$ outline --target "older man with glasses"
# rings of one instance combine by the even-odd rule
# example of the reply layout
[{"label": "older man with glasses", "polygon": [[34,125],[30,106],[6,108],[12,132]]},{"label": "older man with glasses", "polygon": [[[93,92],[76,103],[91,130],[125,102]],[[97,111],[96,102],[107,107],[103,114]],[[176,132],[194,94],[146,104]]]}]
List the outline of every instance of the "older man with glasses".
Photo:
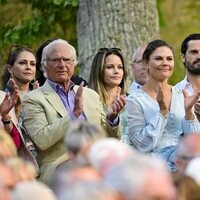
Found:
[{"label": "older man with glasses", "polygon": [[149,79],[149,78],[146,66],[144,64],[142,59],[144,51],[145,51],[146,47],[146,45],[142,46],[141,46],[135,49],[132,59],[132,65],[131,63],[132,68],[133,78],[134,80],[129,87],[129,93],[131,93],[131,92],[141,88]]},{"label": "older man with glasses", "polygon": [[77,61],[75,48],[66,41],[61,39],[56,39],[44,48],[42,55],[42,59],[41,63],[46,71],[47,79],[43,86],[27,94],[23,100],[24,123],[28,133],[38,149],[38,161],[40,168],[40,175],[39,179],[47,184],[51,184],[52,175],[57,165],[68,159],[68,158],[64,144],[63,139],[71,122],[75,120],[87,120],[93,123],[103,126],[107,132],[109,136],[117,137],[119,119],[117,114],[121,111],[125,104],[125,97],[121,96],[115,100],[106,114],[104,113],[102,104],[100,102],[98,94],[89,88],[83,88],[83,84],[76,86],[71,80]]}]

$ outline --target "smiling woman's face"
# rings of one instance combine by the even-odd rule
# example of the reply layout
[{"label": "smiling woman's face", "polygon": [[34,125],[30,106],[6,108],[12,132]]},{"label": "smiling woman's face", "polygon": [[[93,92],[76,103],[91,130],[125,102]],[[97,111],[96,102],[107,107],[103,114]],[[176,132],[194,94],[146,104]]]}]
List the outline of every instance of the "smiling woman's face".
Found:
[{"label": "smiling woman's face", "polygon": [[151,55],[149,60],[147,64],[149,68],[149,76],[154,79],[157,80],[162,81],[166,80],[172,75],[174,67],[174,58],[173,53],[170,48],[164,46],[156,49]]}]

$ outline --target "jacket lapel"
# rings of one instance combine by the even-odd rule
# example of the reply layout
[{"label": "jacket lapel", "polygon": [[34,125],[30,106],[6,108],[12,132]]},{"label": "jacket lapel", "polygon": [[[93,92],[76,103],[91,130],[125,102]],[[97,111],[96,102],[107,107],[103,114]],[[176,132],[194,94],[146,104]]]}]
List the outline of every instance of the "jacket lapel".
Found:
[{"label": "jacket lapel", "polygon": [[67,113],[68,115],[68,113],[62,101],[59,96],[55,91],[50,85],[47,80],[43,86],[44,93],[45,97],[47,100],[52,106],[61,116],[65,116]]}]

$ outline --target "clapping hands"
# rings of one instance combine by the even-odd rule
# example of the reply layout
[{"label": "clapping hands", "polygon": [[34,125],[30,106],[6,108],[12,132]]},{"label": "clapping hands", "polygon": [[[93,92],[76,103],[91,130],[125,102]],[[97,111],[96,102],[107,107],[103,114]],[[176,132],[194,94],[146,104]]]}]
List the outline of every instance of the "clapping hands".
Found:
[{"label": "clapping hands", "polygon": [[15,108],[16,116],[18,116],[21,110],[21,100],[19,94],[18,88],[13,79],[10,79],[9,81],[9,85],[12,90],[12,94],[8,93],[7,92],[0,106],[0,110],[2,117],[3,118],[7,118],[8,115],[10,111],[14,106]]},{"label": "clapping hands", "polygon": [[119,87],[118,92],[115,99],[109,108],[107,114],[107,118],[111,121],[112,121],[117,117],[119,113],[124,107],[126,103],[125,96],[126,95],[120,95],[121,91],[121,87],[120,89]]},{"label": "clapping hands", "polygon": [[184,103],[185,111],[186,119],[190,120],[194,118],[193,113],[193,106],[195,109],[195,113],[200,112],[197,110],[200,110],[199,100],[200,92],[199,90],[197,93],[190,96],[188,94],[186,90],[183,90],[184,99]]},{"label": "clapping hands", "polygon": [[81,82],[81,83],[75,95],[75,99],[73,112],[76,118],[78,118],[81,114],[83,111],[83,88],[84,82]]}]

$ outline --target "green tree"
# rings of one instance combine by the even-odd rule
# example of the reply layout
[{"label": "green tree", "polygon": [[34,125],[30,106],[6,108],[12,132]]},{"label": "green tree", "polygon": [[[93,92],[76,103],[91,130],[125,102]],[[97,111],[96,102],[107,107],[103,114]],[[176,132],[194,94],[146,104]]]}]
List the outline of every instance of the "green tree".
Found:
[{"label": "green tree", "polygon": [[[79,57],[82,65],[82,74],[87,80],[89,73],[90,65],[92,58],[98,48],[107,45],[118,46],[125,50],[125,58],[128,60],[127,64],[129,67],[133,49],[137,46],[146,42],[158,36],[159,31],[157,9],[156,4],[156,0],[140,0],[142,1],[134,0],[130,1],[126,0],[119,0],[111,1],[105,0],[103,1],[91,0],[86,1],[78,0],[54,0],[0,0],[1,7],[1,21],[5,21],[0,26],[0,35],[2,39],[0,43],[0,48],[5,50],[0,57],[5,58],[8,53],[8,49],[13,43],[30,45],[35,48],[39,46],[44,40],[55,37],[60,37],[65,39],[76,46],[76,19],[77,5],[79,2],[78,18],[77,22],[79,51],[80,53]],[[83,49],[87,49],[88,54],[82,53]],[[93,28],[98,31],[93,33]],[[87,20],[89,20],[90,24],[87,24]],[[92,46],[88,45],[90,41]],[[92,38],[95,40],[90,40]]]},{"label": "green tree", "polygon": [[8,54],[9,48],[12,44],[19,44],[28,45],[34,48],[36,48],[43,42],[47,39],[56,37],[60,37],[70,41],[74,45],[76,46],[76,20],[77,0],[13,0],[0,0],[0,9],[1,13],[0,20],[4,22],[0,26],[0,48],[4,50],[4,51],[1,50],[0,58],[5,62],[6,56]]}]

